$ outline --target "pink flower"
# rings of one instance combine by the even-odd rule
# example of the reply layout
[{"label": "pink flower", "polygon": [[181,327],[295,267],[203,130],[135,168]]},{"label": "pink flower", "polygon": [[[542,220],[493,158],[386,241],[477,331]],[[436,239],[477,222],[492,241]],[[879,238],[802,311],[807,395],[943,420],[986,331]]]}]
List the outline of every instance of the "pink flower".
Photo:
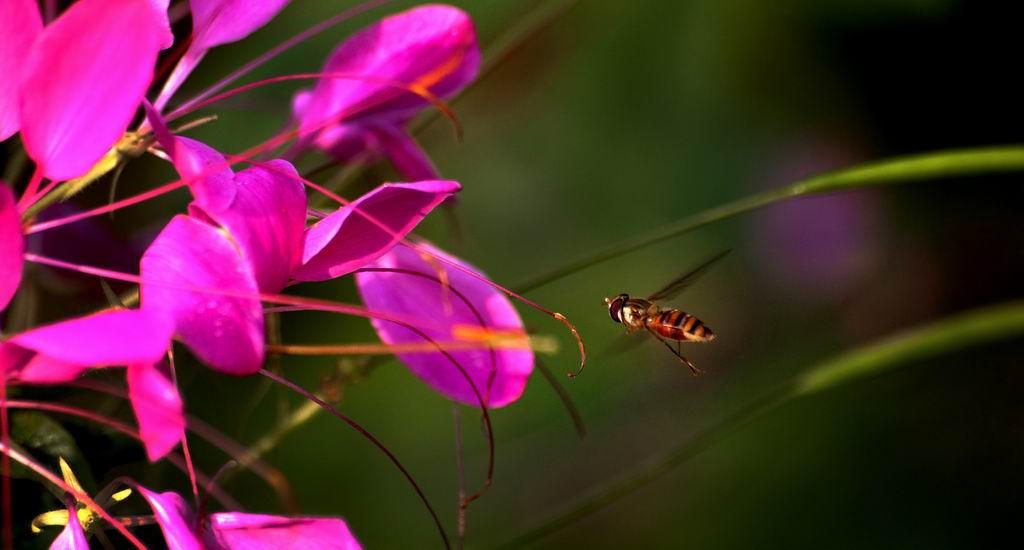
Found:
[{"label": "pink flower", "polygon": [[[371,310],[415,318],[432,319],[441,326],[419,327],[423,332],[436,342],[449,342],[459,339],[458,328],[479,328],[497,331],[523,331],[523,323],[507,297],[490,286],[462,271],[446,268],[442,262],[426,260],[423,254],[405,246],[396,246],[363,271],[356,273],[356,284],[366,305]],[[467,372],[489,407],[501,407],[517,400],[522,394],[533,367],[533,353],[527,349],[480,349],[449,352]],[[443,354],[432,352],[401,353],[397,356],[418,376],[443,395],[466,404],[480,406],[476,394],[462,374]],[[371,319],[372,323],[382,341],[388,344],[424,343],[423,336],[390,321]],[[473,267],[429,245],[422,245],[426,251],[478,273]],[[443,272],[448,286],[442,284],[439,270]]]},{"label": "pink flower", "polygon": [[197,518],[180,495],[172,492],[158,493],[139,487],[139,491],[152,507],[168,547],[175,550],[198,550],[206,548],[213,550],[259,550],[316,549],[359,550],[361,546],[343,520],[334,518],[288,517],[254,514],[225,512]]},{"label": "pink flower", "polygon": [[480,55],[472,22],[464,12],[451,6],[427,5],[390,16],[354,35],[339,46],[328,59],[323,72],[362,77],[366,80],[324,77],[312,90],[304,90],[295,97],[293,109],[305,147],[311,144],[346,162],[365,152],[387,156],[407,181],[434,179],[438,176],[429,159],[404,129],[418,112],[429,105],[423,98],[389,84],[398,83],[426,90],[442,99],[454,96],[474,79],[479,69]]},{"label": "pink flower", "polygon": [[[83,175],[121,138],[135,114],[152,79],[156,56],[167,36],[166,13],[162,18],[152,3],[135,0],[80,0],[39,33],[25,53],[24,38],[10,51],[5,43],[0,59],[17,55],[15,63],[23,64],[19,79],[12,82],[5,72],[5,90],[0,96],[18,98],[17,122],[28,154],[39,166],[43,176],[56,180],[64,180]],[[37,13],[24,6],[19,16],[31,33]],[[0,113],[10,121],[9,104],[0,101]]]},{"label": "pink flower", "polygon": [[239,247],[264,293],[278,293],[290,279],[301,281],[322,281],[348,274],[383,254],[408,234],[436,206],[462,188],[456,181],[435,180],[404,184],[384,184],[324,218],[307,229],[305,225],[307,203],[301,178],[291,164],[282,160],[272,160],[234,174],[226,158],[211,147],[191,139],[173,136],[155,111],[147,107],[147,114],[159,141],[168,152],[179,174],[187,181],[195,199],[189,207],[191,215],[223,229]]}]

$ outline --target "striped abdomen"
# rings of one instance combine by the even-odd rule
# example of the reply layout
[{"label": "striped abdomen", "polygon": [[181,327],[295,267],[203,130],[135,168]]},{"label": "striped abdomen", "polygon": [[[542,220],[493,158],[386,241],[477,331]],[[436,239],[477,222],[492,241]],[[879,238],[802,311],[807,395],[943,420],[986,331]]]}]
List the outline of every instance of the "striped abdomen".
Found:
[{"label": "striped abdomen", "polygon": [[705,326],[703,322],[694,316],[679,310],[664,310],[649,321],[650,328],[666,339],[681,341],[705,342],[713,340],[715,336],[711,329]]}]

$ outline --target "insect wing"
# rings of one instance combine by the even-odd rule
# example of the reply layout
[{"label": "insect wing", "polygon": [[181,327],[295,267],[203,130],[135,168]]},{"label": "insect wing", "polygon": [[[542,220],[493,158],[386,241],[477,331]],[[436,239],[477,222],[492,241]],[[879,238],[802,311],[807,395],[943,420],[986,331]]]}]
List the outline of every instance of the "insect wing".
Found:
[{"label": "insect wing", "polygon": [[728,249],[712,257],[705,261],[697,267],[669,283],[664,287],[647,298],[650,301],[657,301],[666,299],[674,296],[691,285],[702,275],[719,260],[726,256],[732,249]]}]

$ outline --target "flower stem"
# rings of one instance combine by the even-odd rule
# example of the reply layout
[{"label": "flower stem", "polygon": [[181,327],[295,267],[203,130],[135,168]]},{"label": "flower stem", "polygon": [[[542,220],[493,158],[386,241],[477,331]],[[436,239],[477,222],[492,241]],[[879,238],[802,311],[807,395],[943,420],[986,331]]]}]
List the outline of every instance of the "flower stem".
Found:
[{"label": "flower stem", "polygon": [[996,146],[990,147],[942,151],[906,156],[859,165],[802,179],[788,186],[745,197],[682,219],[641,235],[620,242],[582,257],[523,282],[515,288],[524,293],[598,264],[725,219],[795,197],[813,195],[902,183],[918,182],[952,177],[1024,171],[1024,146]]},{"label": "flower stem", "polygon": [[552,518],[499,548],[519,548],[556,532],[623,498],[709,448],[751,421],[791,401],[925,359],[1024,334],[1024,301],[981,308],[947,318],[907,331],[872,345],[857,348],[807,370],[767,393],[674,449],[653,457],[639,468],[594,491],[567,511]]}]

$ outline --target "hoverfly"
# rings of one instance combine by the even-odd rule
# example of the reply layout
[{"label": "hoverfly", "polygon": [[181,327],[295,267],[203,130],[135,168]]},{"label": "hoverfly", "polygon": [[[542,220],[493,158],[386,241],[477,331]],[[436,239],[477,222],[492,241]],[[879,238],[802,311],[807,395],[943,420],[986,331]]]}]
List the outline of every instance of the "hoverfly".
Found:
[{"label": "hoverfly", "polygon": [[[716,337],[714,332],[695,316],[678,309],[661,307],[654,302],[673,297],[693,283],[716,262],[728,254],[729,249],[707,260],[697,267],[669,283],[663,288],[644,299],[631,297],[624,293],[612,299],[606,298],[604,300],[613,321],[623,324],[629,334],[644,329],[662,342],[695,376],[703,373],[692,362],[681,354],[681,343],[686,342],[712,342]],[[669,341],[675,341],[675,347]]]}]

